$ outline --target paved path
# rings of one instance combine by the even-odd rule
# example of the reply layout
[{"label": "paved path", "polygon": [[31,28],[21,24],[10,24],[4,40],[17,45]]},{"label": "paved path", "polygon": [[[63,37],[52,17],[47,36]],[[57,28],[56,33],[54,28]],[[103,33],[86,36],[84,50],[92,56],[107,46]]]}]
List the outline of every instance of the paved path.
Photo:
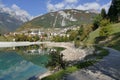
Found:
[{"label": "paved path", "polygon": [[83,69],[74,73],[69,75],[66,79],[67,80],[120,80],[120,52],[116,50],[109,48],[105,48],[109,50],[110,54],[104,58],[104,59],[97,63],[93,66],[86,68],[88,69]]}]

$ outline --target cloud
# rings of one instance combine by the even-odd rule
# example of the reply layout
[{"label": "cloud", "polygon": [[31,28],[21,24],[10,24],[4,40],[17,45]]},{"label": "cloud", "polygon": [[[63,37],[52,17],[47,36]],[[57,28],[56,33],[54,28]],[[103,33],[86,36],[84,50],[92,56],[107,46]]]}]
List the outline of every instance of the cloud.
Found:
[{"label": "cloud", "polygon": [[14,12],[17,17],[19,17],[19,19],[25,22],[26,20],[27,22],[27,17],[29,19],[33,18],[29,15],[31,14],[28,14],[28,12],[24,10],[23,10],[15,4],[14,3],[11,7],[11,8]]},{"label": "cloud", "polygon": [[64,3],[59,3],[55,5],[56,10],[57,9],[61,9],[65,6]]},{"label": "cloud", "polygon": [[49,0],[47,3],[47,10],[50,11],[55,11],[63,9],[73,9],[86,10],[93,10],[99,12],[101,12],[99,11],[103,8],[105,8],[107,12],[110,6],[111,2],[111,1],[103,5],[102,5],[99,3],[97,3],[101,0],[96,0],[96,1],[82,4],[78,3],[78,0],[64,0],[61,2],[54,4],[51,3],[51,0]]},{"label": "cloud", "polygon": [[109,2],[101,6],[101,10],[103,7],[106,11],[107,13],[108,11],[112,1]]},{"label": "cloud", "polygon": [[9,14],[10,15],[12,16],[10,17],[15,17],[15,18],[24,22],[28,21],[28,20],[32,19],[32,16],[26,11],[22,9],[18,6],[15,4],[14,4],[10,7],[5,6],[3,3],[0,3],[0,12],[4,12]]},{"label": "cloud", "polygon": [[47,10],[50,11],[55,11],[63,9],[67,9],[75,7],[74,4],[79,1],[77,0],[63,0],[63,1],[56,4],[52,4],[51,1],[52,0],[49,0],[47,3]]},{"label": "cloud", "polygon": [[77,0],[65,0],[65,2],[70,3],[77,3],[79,1]]},{"label": "cloud", "polygon": [[47,10],[50,11],[55,11],[56,10],[54,5],[49,2],[51,1],[48,1],[47,4]]},{"label": "cloud", "polygon": [[82,5],[81,4],[76,7],[76,9],[85,10],[89,10],[94,9],[92,10],[97,10],[101,7],[100,6],[98,3],[94,2],[90,3],[86,3]]}]

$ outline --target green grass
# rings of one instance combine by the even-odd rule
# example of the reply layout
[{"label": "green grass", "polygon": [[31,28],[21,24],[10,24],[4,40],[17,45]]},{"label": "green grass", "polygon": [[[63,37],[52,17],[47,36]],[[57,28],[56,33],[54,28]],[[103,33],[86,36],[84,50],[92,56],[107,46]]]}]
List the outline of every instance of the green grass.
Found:
[{"label": "green grass", "polygon": [[112,29],[111,35],[112,34],[120,32],[120,23],[116,23],[118,24],[113,24],[109,27]]},{"label": "green grass", "polygon": [[64,70],[61,70],[57,72],[52,75],[46,77],[40,80],[59,80],[64,76],[67,74],[77,71],[79,69],[76,67],[68,67]]},{"label": "green grass", "polygon": [[109,53],[109,51],[100,47],[96,47],[96,49],[101,51],[101,53],[97,55],[96,54],[96,59],[103,59],[105,55],[106,57]]},{"label": "green grass", "polygon": [[6,37],[0,36],[0,40],[1,42],[4,41],[12,41],[13,39],[13,37],[9,37],[11,36],[4,38]]},{"label": "green grass", "polygon": [[113,37],[107,44],[104,45],[112,48],[113,48],[120,51],[120,32],[118,33],[116,33],[110,36],[114,36]]},{"label": "green grass", "polygon": [[98,29],[90,33],[88,39],[87,38],[87,43],[94,43],[94,39],[99,36],[99,29],[100,31],[99,27]]},{"label": "green grass", "polygon": [[6,39],[2,36],[0,36],[0,41],[6,41]]},{"label": "green grass", "polygon": [[107,45],[108,46],[115,49],[120,51],[120,23],[115,24],[111,25],[112,31],[111,36],[115,36],[114,37]]},{"label": "green grass", "polygon": [[[112,35],[116,33],[119,33],[120,31],[120,23],[115,23],[117,24],[111,24],[105,27],[109,27],[107,28],[110,29],[110,35]],[[94,43],[95,38],[100,36],[99,35],[100,28],[97,29],[89,34],[89,36],[86,42],[89,43]]]}]

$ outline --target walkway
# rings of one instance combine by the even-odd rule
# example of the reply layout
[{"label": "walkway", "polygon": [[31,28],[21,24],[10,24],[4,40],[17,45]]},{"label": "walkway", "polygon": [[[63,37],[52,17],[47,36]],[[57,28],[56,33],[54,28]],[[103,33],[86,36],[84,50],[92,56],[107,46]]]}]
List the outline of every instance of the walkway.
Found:
[{"label": "walkway", "polygon": [[116,50],[109,48],[105,48],[109,50],[110,54],[104,58],[104,59],[93,66],[86,68],[88,69],[83,69],[74,73],[69,75],[66,79],[67,80],[120,80],[120,52]]}]

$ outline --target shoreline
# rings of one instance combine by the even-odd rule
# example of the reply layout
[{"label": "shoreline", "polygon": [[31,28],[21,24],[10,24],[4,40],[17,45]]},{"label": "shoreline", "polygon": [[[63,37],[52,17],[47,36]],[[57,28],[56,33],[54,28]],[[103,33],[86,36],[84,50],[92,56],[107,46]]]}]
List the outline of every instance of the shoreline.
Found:
[{"label": "shoreline", "polygon": [[[21,46],[26,46],[38,44],[44,44],[48,47],[62,47],[66,49],[60,52],[64,55],[63,58],[64,60],[69,61],[76,61],[81,60],[87,55],[92,53],[93,51],[94,50],[91,51],[84,49],[75,48],[73,43],[67,42],[0,42],[0,48],[10,47]],[[47,72],[46,72],[42,75],[38,76],[39,80],[40,79],[47,76],[53,74],[49,71]]]},{"label": "shoreline", "polygon": [[6,48],[11,47],[24,46],[35,45],[44,44],[48,47],[62,47],[66,49],[60,52],[63,54],[64,55],[63,59],[67,61],[81,60],[82,59],[86,56],[86,50],[82,49],[78,49],[74,47],[74,44],[69,42],[0,42],[0,48]]}]

